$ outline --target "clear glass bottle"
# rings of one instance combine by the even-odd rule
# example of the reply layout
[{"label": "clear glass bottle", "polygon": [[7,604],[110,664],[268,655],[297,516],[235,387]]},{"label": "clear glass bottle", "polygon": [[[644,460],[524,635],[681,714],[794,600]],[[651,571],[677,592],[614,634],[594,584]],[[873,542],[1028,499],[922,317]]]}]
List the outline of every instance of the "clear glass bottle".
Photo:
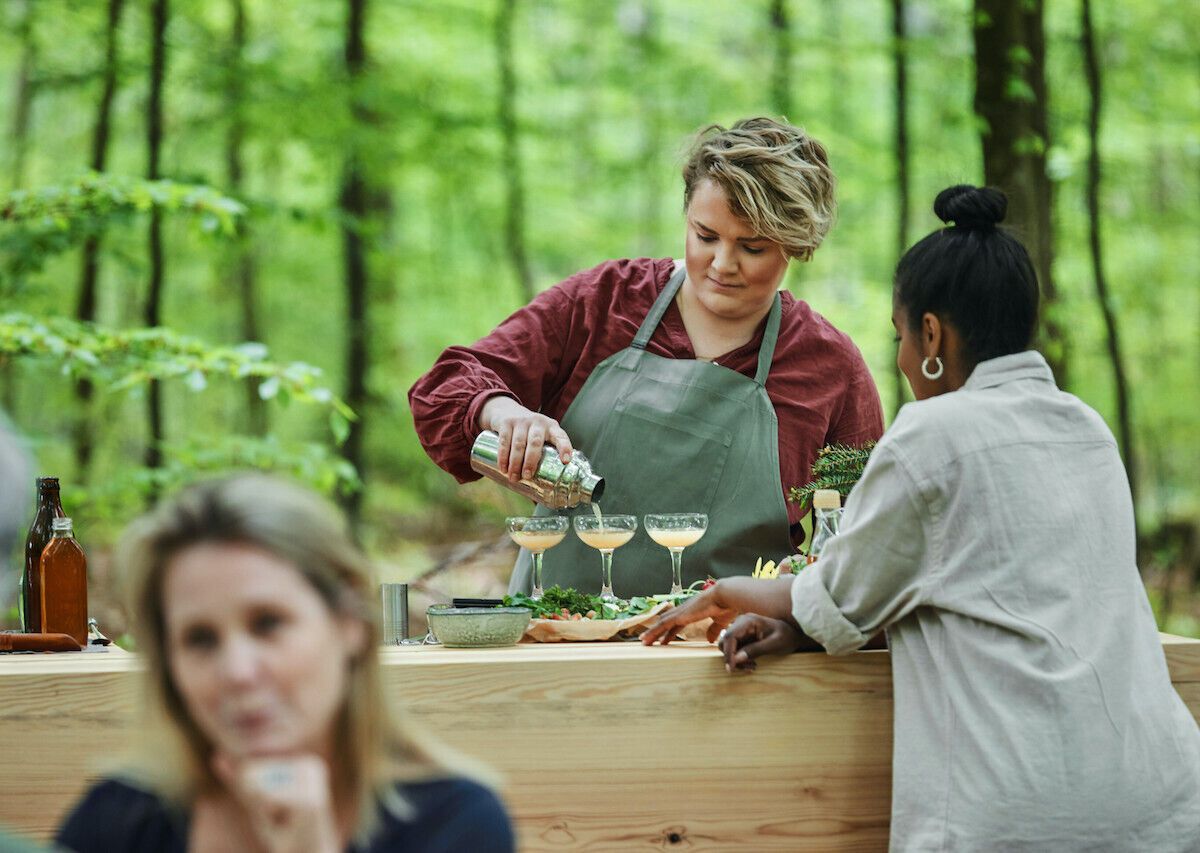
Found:
[{"label": "clear glass bottle", "polygon": [[25,559],[20,585],[20,605],[22,628],[24,632],[41,633],[40,559],[46,544],[51,540],[53,519],[66,516],[60,501],[60,486],[58,477],[44,477],[36,479],[37,489],[36,512],[26,540]]},{"label": "clear glass bottle", "polygon": [[88,633],[86,556],[74,536],[71,518],[63,517],[52,520],[52,537],[42,552],[40,559],[40,578],[41,632],[46,633],[59,633],[71,635],[82,646],[86,646]]},{"label": "clear glass bottle", "polygon": [[833,490],[819,490],[814,493],[813,504],[815,516],[813,534],[807,557],[807,563],[811,564],[817,560],[830,539],[838,533],[842,512],[840,492]]}]

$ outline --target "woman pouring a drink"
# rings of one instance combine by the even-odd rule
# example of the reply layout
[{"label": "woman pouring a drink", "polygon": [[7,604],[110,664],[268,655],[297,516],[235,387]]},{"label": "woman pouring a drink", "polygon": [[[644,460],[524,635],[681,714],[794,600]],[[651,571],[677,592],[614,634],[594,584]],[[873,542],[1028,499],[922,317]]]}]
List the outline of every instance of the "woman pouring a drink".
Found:
[{"label": "woman pouring a drink", "polygon": [[[714,125],[700,134],[683,169],[686,230],[684,258],[616,260],[585,270],[546,290],[473,346],[450,346],[408,393],[416,430],[430,458],[462,482],[479,478],[469,463],[472,443],[486,429],[499,434],[498,466],[512,484],[533,477],[547,445],[567,464],[578,447],[604,477],[603,508],[638,519],[647,514],[707,514],[707,531],[689,547],[682,582],[748,573],[758,557],[782,558],[802,540],[801,507],[787,505],[786,486],[806,481],[819,447],[835,442],[856,445],[880,437],[884,424],[878,393],[860,353],[850,340],[804,302],[779,289],[791,258],[807,262],[826,236],[834,217],[834,178],[823,146],[798,128],[766,118],[750,118],[727,129]],[[623,544],[610,583],[621,596],[661,593],[668,587],[662,551],[647,535],[634,535]],[[595,553],[577,536],[567,536],[544,556],[546,582],[596,592]],[[529,592],[532,573],[528,550],[522,550],[510,582],[510,592]],[[539,505],[536,516],[553,516],[557,512]]]}]

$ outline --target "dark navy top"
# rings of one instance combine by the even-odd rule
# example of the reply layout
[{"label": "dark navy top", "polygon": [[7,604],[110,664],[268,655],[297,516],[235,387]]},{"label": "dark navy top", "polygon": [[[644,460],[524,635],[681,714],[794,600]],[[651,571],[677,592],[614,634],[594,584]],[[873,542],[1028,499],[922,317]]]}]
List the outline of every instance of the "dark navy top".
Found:
[{"label": "dark navy top", "polygon": [[[381,825],[368,844],[351,843],[347,853],[386,853],[393,850],[408,853],[512,853],[515,848],[513,829],[502,804],[490,790],[476,783],[458,778],[414,783],[397,783],[396,790],[414,809],[410,819],[399,818],[386,809],[380,809]],[[116,779],[105,779],[90,789],[58,830],[56,843],[78,853],[186,853],[189,830],[189,815],[170,806],[156,795]]]}]

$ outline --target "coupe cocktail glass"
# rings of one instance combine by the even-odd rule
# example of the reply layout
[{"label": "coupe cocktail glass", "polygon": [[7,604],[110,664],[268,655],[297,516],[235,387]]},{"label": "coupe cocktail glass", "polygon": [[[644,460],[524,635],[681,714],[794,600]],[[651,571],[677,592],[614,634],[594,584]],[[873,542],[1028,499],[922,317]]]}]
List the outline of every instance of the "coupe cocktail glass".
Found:
[{"label": "coupe cocktail glass", "polygon": [[668,549],[672,562],[673,580],[670,594],[677,595],[682,594],[681,573],[681,559],[683,550],[697,541],[704,535],[707,527],[707,515],[699,513],[674,513],[672,514],[651,514],[644,517],[645,529],[652,540]]},{"label": "coupe cocktail glass", "polygon": [[531,598],[539,599],[543,596],[542,577],[542,558],[545,551],[563,541],[569,528],[568,519],[562,516],[545,516],[543,517],[511,517],[506,519],[506,524],[509,535],[516,544],[530,551],[532,557],[533,575]]},{"label": "coupe cocktail glass", "polygon": [[611,577],[612,554],[615,549],[625,544],[631,540],[637,528],[637,516],[621,515],[602,516],[596,515],[575,515],[573,522],[576,533],[584,543],[599,550],[602,558],[602,587],[600,595],[603,601],[614,602],[620,601],[613,592]]}]

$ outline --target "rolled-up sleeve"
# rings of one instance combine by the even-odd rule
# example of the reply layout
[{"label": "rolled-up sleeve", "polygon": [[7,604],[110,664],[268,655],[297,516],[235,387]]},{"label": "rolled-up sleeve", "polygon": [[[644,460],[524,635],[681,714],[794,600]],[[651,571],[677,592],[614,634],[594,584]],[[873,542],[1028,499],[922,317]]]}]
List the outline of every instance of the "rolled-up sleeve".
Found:
[{"label": "rolled-up sleeve", "polygon": [[495,396],[510,396],[532,411],[540,411],[546,398],[560,382],[565,358],[563,326],[571,312],[571,293],[561,285],[548,289],[505,320],[493,332],[470,347],[456,345],[445,350],[428,373],[421,377],[409,391],[409,402],[417,435],[430,458],[462,483],[480,478],[469,465],[470,446],[478,432],[479,411],[487,400]]},{"label": "rolled-up sleeve", "polygon": [[792,609],[794,618],[804,632],[823,645],[830,654],[844,654],[858,649],[875,633],[908,614],[924,602],[932,570],[930,554],[926,546],[928,512],[922,510],[923,499],[907,469],[885,443],[877,447],[861,479],[848,499],[840,533],[830,541],[817,561],[800,572],[792,586]]}]

